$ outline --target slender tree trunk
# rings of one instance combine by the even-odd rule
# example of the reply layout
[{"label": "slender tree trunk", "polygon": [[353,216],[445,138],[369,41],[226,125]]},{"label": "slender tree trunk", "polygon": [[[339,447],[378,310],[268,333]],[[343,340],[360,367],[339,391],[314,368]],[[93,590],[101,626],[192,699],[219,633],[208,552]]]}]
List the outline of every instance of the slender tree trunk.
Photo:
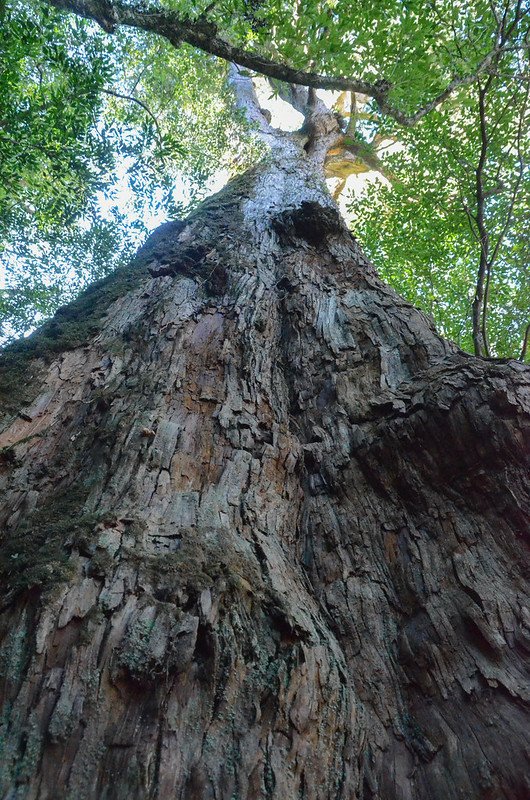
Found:
[{"label": "slender tree trunk", "polygon": [[438,337],[427,319],[382,283],[345,227],[308,160],[292,149],[280,164],[273,159],[234,182],[185,221],[166,224],[151,237],[133,265],[93,289],[35,336],[4,354],[3,383],[10,388],[1,443],[3,613],[1,625],[1,797],[5,800],[270,799],[283,800],[526,798],[523,657],[529,643],[523,579],[524,536],[528,530],[529,370],[517,362],[495,363],[470,357]]}]

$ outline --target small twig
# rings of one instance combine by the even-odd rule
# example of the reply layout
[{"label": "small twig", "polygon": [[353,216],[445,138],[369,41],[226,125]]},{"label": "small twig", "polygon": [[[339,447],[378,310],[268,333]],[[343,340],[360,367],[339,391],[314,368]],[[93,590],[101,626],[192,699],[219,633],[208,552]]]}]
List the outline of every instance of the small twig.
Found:
[{"label": "small twig", "polygon": [[347,127],[346,133],[352,135],[355,133],[357,124],[358,117],[357,110],[356,93],[351,91],[350,116]]},{"label": "small twig", "polygon": [[101,91],[106,94],[118,98],[133,102],[143,109],[153,121],[156,128],[159,144],[162,144],[163,136],[157,119],[153,113],[143,101],[131,95],[124,94],[108,88],[102,88]]},{"label": "small twig", "polygon": [[[135,77],[133,85],[129,88],[129,94],[133,94],[148,68],[150,67],[152,63],[151,59],[145,63],[141,69],[136,77]],[[161,43],[157,49],[156,56],[160,52],[162,45]]]},{"label": "small twig", "polygon": [[528,345],[530,338],[530,322],[525,330],[521,352],[519,359],[520,361],[524,362],[526,356]]}]

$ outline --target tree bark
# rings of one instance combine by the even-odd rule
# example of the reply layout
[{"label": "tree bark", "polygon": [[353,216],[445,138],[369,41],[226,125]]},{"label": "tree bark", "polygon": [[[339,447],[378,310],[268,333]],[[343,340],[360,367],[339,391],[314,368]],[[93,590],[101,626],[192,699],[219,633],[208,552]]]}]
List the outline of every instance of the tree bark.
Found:
[{"label": "tree bark", "polygon": [[382,283],[338,215],[309,159],[291,143],[281,162],[274,158],[229,185],[185,221],[169,223],[153,234],[131,267],[95,287],[36,334],[5,352],[2,366],[4,425],[0,440],[2,504],[1,785],[1,798],[120,800],[144,799],[423,800],[526,798],[524,656],[529,646],[529,612],[525,605],[524,538],[528,532],[529,370],[517,362],[499,363],[470,357],[439,337],[428,319]]}]

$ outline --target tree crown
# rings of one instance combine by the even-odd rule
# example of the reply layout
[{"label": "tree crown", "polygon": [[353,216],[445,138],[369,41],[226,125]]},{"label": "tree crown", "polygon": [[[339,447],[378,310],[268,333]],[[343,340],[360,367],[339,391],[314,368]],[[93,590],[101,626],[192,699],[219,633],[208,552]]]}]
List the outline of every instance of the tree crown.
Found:
[{"label": "tree crown", "polygon": [[[101,276],[126,258],[154,217],[182,213],[199,199],[221,165],[226,175],[243,169],[257,157],[261,147],[237,103],[227,77],[234,62],[245,77],[260,76],[267,93],[292,103],[307,119],[324,100],[337,119],[336,135],[325,157],[325,169],[337,197],[351,175],[380,176],[348,201],[355,231],[385,278],[433,315],[443,332],[480,355],[523,356],[530,294],[527,272],[530,179],[528,161],[529,136],[528,9],[523,2],[473,2],[464,6],[452,1],[359,3],[226,0],[197,3],[167,1],[148,4],[118,0],[55,0],[51,3],[10,1],[2,7],[0,101],[0,241],[7,275],[1,299],[7,334],[20,332],[74,294],[82,284]],[[127,215],[118,202],[127,194],[134,209]]]}]

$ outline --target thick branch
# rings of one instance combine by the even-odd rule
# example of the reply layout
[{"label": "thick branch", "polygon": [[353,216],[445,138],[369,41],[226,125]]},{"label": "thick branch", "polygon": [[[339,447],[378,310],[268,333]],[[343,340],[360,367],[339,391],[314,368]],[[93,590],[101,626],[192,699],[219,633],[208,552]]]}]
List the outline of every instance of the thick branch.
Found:
[{"label": "thick branch", "polygon": [[244,114],[248,122],[255,126],[259,136],[270,144],[273,139],[279,138],[280,132],[274,129],[270,124],[265,111],[260,106],[252,79],[247,75],[241,72],[236,64],[232,63],[229,69],[229,82],[234,92],[237,105]]},{"label": "thick branch", "polygon": [[327,76],[296,69],[231,44],[219,36],[217,27],[203,18],[192,21],[171,11],[157,8],[147,9],[134,8],[118,0],[47,0],[50,4],[92,19],[102,26],[105,31],[111,32],[119,25],[129,26],[155,33],[164,37],[176,47],[184,42],[227,61],[257,72],[268,77],[291,83],[319,89],[357,92],[373,97],[382,113],[394,119],[403,126],[411,127],[442,103],[459,88],[474,83],[479,75],[485,72],[505,48],[504,38],[482,59],[472,73],[454,78],[439,94],[412,114],[406,114],[388,101],[389,83],[383,79],[372,83],[359,79],[340,76]]}]

